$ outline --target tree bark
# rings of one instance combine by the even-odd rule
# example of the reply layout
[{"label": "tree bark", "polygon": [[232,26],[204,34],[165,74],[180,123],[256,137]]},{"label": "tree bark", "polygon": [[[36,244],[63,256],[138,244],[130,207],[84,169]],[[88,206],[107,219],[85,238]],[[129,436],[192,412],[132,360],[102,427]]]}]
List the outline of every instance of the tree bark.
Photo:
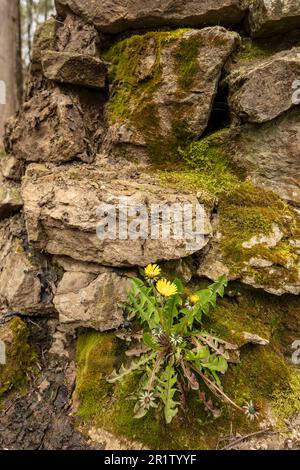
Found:
[{"label": "tree bark", "polygon": [[15,113],[21,103],[22,91],[22,72],[21,61],[20,38],[20,15],[19,0],[0,0],[0,15],[1,19],[0,36],[0,149],[2,145],[5,123],[8,118]]}]

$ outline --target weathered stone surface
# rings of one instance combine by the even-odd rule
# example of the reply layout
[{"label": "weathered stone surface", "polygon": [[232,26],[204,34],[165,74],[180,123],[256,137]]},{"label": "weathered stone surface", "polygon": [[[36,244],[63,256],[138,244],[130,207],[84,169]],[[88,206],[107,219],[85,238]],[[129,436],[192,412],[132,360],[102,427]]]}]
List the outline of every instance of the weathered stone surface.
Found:
[{"label": "weathered stone surface", "polygon": [[5,178],[0,175],[0,220],[13,214],[21,209],[23,205],[20,192],[20,186],[14,182],[6,180]]},{"label": "weathered stone surface", "polygon": [[288,293],[298,295],[300,291],[300,223],[299,216],[285,204],[274,194],[257,188],[249,187],[249,183],[245,183],[245,186],[241,185],[239,189],[226,200],[221,203],[218,212],[218,221],[212,244],[206,248],[205,254],[199,262],[198,275],[214,280],[224,273],[232,280],[239,280],[244,283],[277,295]]},{"label": "weathered stone surface", "polygon": [[88,55],[66,52],[46,51],[42,53],[42,61],[43,73],[47,79],[62,83],[65,83],[98,89],[103,89],[106,85],[107,65],[101,60]]},{"label": "weathered stone surface", "polygon": [[88,161],[93,160],[97,147],[101,141],[103,97],[95,91],[87,90],[78,93],[56,87],[52,90],[45,90],[36,95],[24,104],[20,112],[8,121],[5,139],[7,153],[12,153],[19,159],[28,162],[41,162],[45,161],[59,163],[77,159]]},{"label": "weathered stone surface", "polygon": [[41,91],[51,89],[54,85],[44,76],[42,68],[42,56],[46,51],[59,52],[73,54],[80,54],[86,56],[98,58],[99,54],[100,37],[98,33],[92,25],[86,23],[81,19],[69,13],[63,21],[52,18],[48,20],[37,28],[32,47],[32,54],[27,85],[25,91],[25,102]]},{"label": "weathered stone surface", "polygon": [[9,156],[4,156],[1,160],[1,171],[3,176],[7,179],[16,181],[20,181],[23,171],[23,166],[21,162],[17,158],[12,155],[7,155]]},{"label": "weathered stone surface", "polygon": [[243,121],[255,122],[260,123],[272,120],[291,108],[295,105],[292,98],[295,91],[295,84],[300,76],[300,48],[296,48],[292,50],[276,54],[263,60],[243,64],[239,63],[229,76],[227,80],[229,84],[230,92],[229,102],[232,113],[238,118]]},{"label": "weathered stone surface", "polygon": [[249,18],[250,30],[253,37],[265,36],[269,36],[288,31],[300,27],[300,5],[298,0],[257,0],[254,2],[250,2],[250,13]]},{"label": "weathered stone surface", "polygon": [[[211,230],[209,218],[204,212],[203,228],[202,230],[203,238],[196,246],[188,247],[186,241],[192,237],[180,240],[170,239],[161,240],[143,239],[149,235],[149,228],[142,225],[141,230],[136,236],[137,240],[127,239],[99,239],[96,232],[101,220],[96,211],[100,206],[104,209],[106,204],[119,207],[121,197],[125,197],[128,205],[135,207],[139,204],[144,204],[147,209],[152,204],[186,203],[191,204],[196,208],[199,199],[193,192],[179,193],[171,188],[161,187],[154,179],[138,177],[133,174],[131,180],[122,179],[121,174],[117,180],[112,172],[105,172],[95,168],[86,168],[82,166],[76,166],[60,169],[48,169],[40,165],[31,165],[23,182],[22,192],[25,204],[26,225],[30,242],[54,255],[66,255],[76,260],[113,266],[127,266],[138,265],[143,266],[159,260],[179,259],[200,250],[207,243]],[[169,221],[163,221],[162,227],[169,228]],[[117,211],[117,221],[119,225],[119,217]],[[122,202],[120,211],[123,215]]]},{"label": "weathered stone surface", "polygon": [[173,26],[192,26],[215,25],[219,24],[226,25],[238,23],[243,19],[247,6],[245,0],[180,0],[175,2],[168,0],[148,0],[144,2],[140,0],[107,0],[103,1],[99,0],[56,0],[56,7],[60,15],[70,10],[79,16],[94,24],[96,28],[105,33],[116,34],[129,29],[150,28],[166,25]]},{"label": "weathered stone surface", "polygon": [[52,297],[52,289],[55,277],[48,266],[46,261],[39,255],[30,250],[24,241],[23,222],[18,218],[15,218],[1,223],[0,228],[0,308],[4,311],[10,311],[28,315],[38,313],[48,314],[53,308],[51,303]]},{"label": "weathered stone surface", "polygon": [[[240,166],[245,168],[248,175],[256,185],[272,190],[278,194],[283,198],[300,205],[300,109],[298,107],[271,121],[259,126],[252,124],[248,124],[242,127],[238,136],[231,138],[230,154],[234,161]],[[273,97],[273,102],[277,99]]]},{"label": "weathered stone surface", "polygon": [[68,13],[63,22],[61,20],[57,22],[56,39],[56,49],[57,51],[73,53],[79,53],[96,57],[101,53],[101,38],[99,34],[92,24],[87,23],[78,16]]},{"label": "weathered stone surface", "polygon": [[98,276],[92,273],[72,272],[66,272],[61,282],[58,287],[54,300],[55,307],[59,314],[59,318],[60,322],[74,328],[81,326],[93,328],[100,331],[106,331],[120,327],[124,321],[122,309],[117,302],[126,301],[125,289],[129,287],[129,279],[110,270],[106,270]]},{"label": "weathered stone surface", "polygon": [[187,139],[200,137],[207,127],[223,66],[235,48],[238,41],[238,35],[218,27],[199,30],[179,30],[172,32],[154,32],[124,40],[118,43],[109,50],[105,57],[110,63],[109,76],[112,82],[111,97],[106,108],[108,130],[103,147],[104,151],[140,161],[142,158],[158,161],[175,159],[178,146]]}]

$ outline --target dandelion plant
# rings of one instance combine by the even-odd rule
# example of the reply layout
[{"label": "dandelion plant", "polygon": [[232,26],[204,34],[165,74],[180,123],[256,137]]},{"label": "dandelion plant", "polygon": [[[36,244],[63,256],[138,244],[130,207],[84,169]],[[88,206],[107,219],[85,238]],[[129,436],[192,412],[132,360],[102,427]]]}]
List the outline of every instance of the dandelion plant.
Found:
[{"label": "dandelion plant", "polygon": [[252,419],[257,415],[256,407],[252,403],[244,408],[240,407],[224,393],[220,376],[227,373],[231,350],[239,349],[237,345],[230,344],[216,337],[203,328],[203,315],[209,315],[210,309],[215,307],[218,296],[223,297],[228,282],[226,276],[219,277],[216,282],[207,288],[187,295],[183,284],[178,278],[172,282],[162,277],[161,268],[157,265],[148,265],[143,272],[143,280],[135,277],[131,281],[131,287],[128,293],[128,301],[124,307],[130,319],[137,318],[143,327],[142,348],[136,348],[128,356],[139,356],[139,358],[132,360],[128,366],[123,365],[119,371],[115,371],[108,379],[110,383],[119,381],[134,373],[139,373],[141,378],[136,393],[136,402],[134,413],[136,418],[142,418],[153,408],[163,408],[166,423],[170,423],[177,414],[180,406],[186,401],[187,392],[191,390],[196,392],[208,410],[215,412],[212,401],[206,398],[205,389],[209,389],[215,396],[244,413]]}]

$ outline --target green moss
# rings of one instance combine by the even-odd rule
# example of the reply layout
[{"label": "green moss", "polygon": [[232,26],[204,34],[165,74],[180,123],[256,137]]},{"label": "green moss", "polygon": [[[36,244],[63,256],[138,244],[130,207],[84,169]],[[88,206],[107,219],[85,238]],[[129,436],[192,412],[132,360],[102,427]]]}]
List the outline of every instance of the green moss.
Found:
[{"label": "green moss", "polygon": [[199,52],[202,46],[199,38],[191,37],[189,39],[181,42],[176,49],[174,53],[176,61],[178,67],[179,79],[180,84],[183,89],[188,90],[191,88],[194,82],[194,79],[198,69],[198,60]]},{"label": "green moss", "polygon": [[[109,374],[124,361],[124,353],[120,350],[118,342],[112,333],[103,334],[90,331],[80,335],[77,344],[77,382],[75,396],[79,403],[78,416],[83,419],[87,429],[91,426],[102,428],[116,436],[140,442],[152,449],[214,449],[220,435],[228,434],[232,424],[235,433],[245,433],[255,431],[258,427],[258,422],[250,423],[244,416],[213,398],[213,402],[222,409],[222,416],[216,420],[207,412],[195,393],[189,395],[186,408],[181,410],[170,426],[165,425],[162,413],[153,411],[141,420],[133,420],[134,396],[137,384],[140,378],[137,374],[114,386],[107,383],[106,379]],[[277,332],[280,328],[282,307],[285,303],[281,299],[258,292],[254,293],[245,287],[235,285],[229,288],[239,292],[239,306],[233,297],[225,297],[207,320],[207,329],[224,334],[225,339],[236,340],[245,331],[259,334],[270,339],[270,345],[266,347],[247,345],[242,348],[240,364],[230,366],[229,371],[223,379],[224,391],[243,406],[246,401],[252,400],[261,407],[262,416],[271,404],[275,416],[279,421],[285,412],[292,413],[298,402],[290,405],[289,400],[297,391],[298,383],[292,370],[284,361]],[[209,398],[211,393],[203,387]]]},{"label": "green moss", "polygon": [[276,410],[280,427],[286,425],[286,421],[292,418],[299,412],[300,408],[300,370],[295,368],[290,368],[290,372],[288,380],[288,387],[282,388],[278,387],[273,391],[272,396],[272,402],[273,406]]},{"label": "green moss", "polygon": [[[137,35],[119,42],[110,49],[105,55],[105,59],[110,62],[109,73],[109,78],[113,85],[113,93],[108,108],[108,118],[110,123],[130,121],[137,130],[141,132],[146,142],[146,147],[151,161],[156,163],[168,160],[178,160],[178,146],[188,142],[195,136],[191,132],[187,123],[179,119],[174,121],[173,128],[173,133],[167,136],[160,134],[160,117],[158,104],[154,103],[153,97],[160,85],[162,80],[161,55],[162,49],[171,43],[183,37],[189,29],[179,29],[171,32],[150,32],[143,35]],[[173,52],[178,67],[179,83],[185,91],[192,85],[197,67],[197,57],[201,44],[200,38],[186,38],[178,44]],[[144,71],[141,66],[147,55],[153,62],[148,71],[143,75]],[[173,109],[169,110],[175,115],[179,113],[174,103]],[[120,152],[126,156],[126,146],[123,150],[120,146]]]},{"label": "green moss", "polygon": [[25,323],[20,318],[16,317],[7,324],[2,326],[0,332],[0,339],[6,344],[6,353],[7,363],[4,365],[0,365],[0,399],[10,391],[15,391],[22,392],[28,381],[29,373],[36,371],[36,362],[37,358],[36,354],[31,347],[29,343],[29,332]]},{"label": "green moss", "polygon": [[237,188],[244,176],[241,170],[236,168],[232,163],[225,145],[221,139],[228,133],[228,129],[223,129],[197,142],[190,143],[186,148],[180,150],[181,164],[179,164],[172,170],[168,169],[164,171],[162,168],[158,173],[161,183],[166,186],[174,186],[181,190],[202,190],[206,195],[209,200],[217,195],[226,194],[230,194]]},{"label": "green moss", "polygon": [[[298,257],[296,247],[291,244],[299,230],[299,219],[293,210],[278,197],[274,193],[257,188],[248,182],[239,184],[237,189],[228,196],[221,198],[219,210],[220,220],[220,231],[222,235],[221,246],[224,259],[233,274],[238,275],[247,266],[250,259],[255,258],[263,259],[272,262],[275,266],[270,277],[268,268],[247,268],[246,274],[255,278],[257,282],[275,287],[283,282],[296,282],[298,275],[295,263]],[[283,239],[273,247],[269,247],[265,244],[256,244],[251,248],[246,248],[242,245],[252,238],[263,235],[271,235],[275,224],[283,234]]]},{"label": "green moss", "polygon": [[74,396],[76,401],[79,402],[78,415],[85,420],[100,413],[104,402],[110,398],[112,387],[107,383],[105,379],[113,369],[115,364],[116,352],[117,347],[115,338],[113,334],[101,335],[97,332],[89,331],[79,335],[77,342],[76,359],[77,365],[76,388]]},{"label": "green moss", "polygon": [[[114,386],[107,383],[106,379],[115,367],[119,366],[124,359],[123,355],[113,334],[104,334],[93,332],[87,332],[79,336],[77,344],[77,380],[75,398],[78,403],[78,415],[88,427],[93,426],[104,429],[116,436],[138,441],[153,449],[206,449],[213,448],[216,444],[219,432],[228,432],[229,426],[228,415],[229,411],[225,405],[223,417],[216,421],[211,417],[195,394],[190,395],[187,408],[181,411],[170,427],[163,421],[163,413],[150,413],[141,420],[133,420],[133,410],[135,402],[133,398],[140,375],[132,376],[128,379]],[[244,416],[236,415],[236,423],[244,430],[254,430],[256,425],[251,425]]]},{"label": "green moss", "polygon": [[248,43],[244,45],[237,55],[237,59],[241,61],[250,61],[259,59],[263,59],[267,57],[272,54],[272,51],[264,45],[257,42],[248,42]]}]

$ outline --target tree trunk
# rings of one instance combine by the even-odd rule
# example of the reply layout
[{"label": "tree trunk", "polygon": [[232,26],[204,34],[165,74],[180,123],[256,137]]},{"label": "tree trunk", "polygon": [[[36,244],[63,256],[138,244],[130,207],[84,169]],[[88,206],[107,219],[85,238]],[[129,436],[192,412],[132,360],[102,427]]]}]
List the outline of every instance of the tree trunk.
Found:
[{"label": "tree trunk", "polygon": [[1,19],[0,36],[0,147],[2,147],[2,143],[4,131],[4,126],[7,119],[16,112],[20,104],[22,93],[22,75],[20,43],[20,17],[19,0],[0,0],[0,15]]}]

